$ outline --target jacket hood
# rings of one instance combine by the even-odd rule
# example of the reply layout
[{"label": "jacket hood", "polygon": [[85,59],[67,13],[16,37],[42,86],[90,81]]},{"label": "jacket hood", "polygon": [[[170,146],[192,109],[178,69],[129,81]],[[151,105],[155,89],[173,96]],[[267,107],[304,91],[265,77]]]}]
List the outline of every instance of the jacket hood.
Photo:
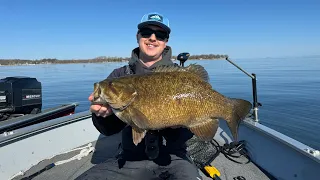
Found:
[{"label": "jacket hood", "polygon": [[131,57],[129,61],[129,65],[133,68],[136,73],[140,73],[141,69],[144,72],[152,70],[155,67],[163,65],[170,65],[174,64],[171,60],[172,55],[172,51],[170,46],[166,46],[162,54],[162,59],[159,61],[153,64],[152,66],[148,67],[143,64],[139,59],[139,54],[140,50],[139,47],[136,48],[132,50],[132,52]]}]

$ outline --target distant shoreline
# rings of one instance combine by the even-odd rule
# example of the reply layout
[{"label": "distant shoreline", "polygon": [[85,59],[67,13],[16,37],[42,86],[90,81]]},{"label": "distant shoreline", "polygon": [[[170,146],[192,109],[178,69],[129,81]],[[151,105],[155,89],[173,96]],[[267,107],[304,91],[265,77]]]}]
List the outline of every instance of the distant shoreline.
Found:
[{"label": "distant shoreline", "polygon": [[[50,59],[52,58],[36,60],[14,59],[0,59],[0,66],[10,66],[25,65],[29,65],[50,64],[69,64],[90,63],[97,63],[118,62],[128,62],[130,58],[113,57],[109,57],[101,56],[103,57],[99,57],[92,59],[80,59],[66,60]],[[218,55],[210,54],[208,55],[198,55],[190,56],[188,60],[213,60],[224,59],[229,56],[225,55]],[[176,57],[177,56],[172,56],[171,60],[174,61],[178,61]]]}]

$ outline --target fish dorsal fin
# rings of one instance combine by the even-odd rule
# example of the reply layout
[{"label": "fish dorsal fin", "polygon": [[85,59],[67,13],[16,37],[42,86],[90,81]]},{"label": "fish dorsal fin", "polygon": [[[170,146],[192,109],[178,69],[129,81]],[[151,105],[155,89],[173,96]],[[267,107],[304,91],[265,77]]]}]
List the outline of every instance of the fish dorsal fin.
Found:
[{"label": "fish dorsal fin", "polygon": [[160,66],[154,69],[153,72],[189,72],[197,75],[204,80],[208,82],[209,81],[209,77],[207,72],[203,66],[196,64],[190,64],[190,65],[185,67],[177,66]]}]

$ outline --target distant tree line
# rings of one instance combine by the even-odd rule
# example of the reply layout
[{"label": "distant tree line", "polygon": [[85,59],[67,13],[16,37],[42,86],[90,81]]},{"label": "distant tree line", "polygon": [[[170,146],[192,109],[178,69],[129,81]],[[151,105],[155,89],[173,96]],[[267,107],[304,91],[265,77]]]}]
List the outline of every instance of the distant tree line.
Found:
[{"label": "distant tree line", "polygon": [[228,55],[210,54],[206,55],[204,54],[202,55],[192,55],[188,58],[191,59],[198,59],[196,60],[205,59],[214,59],[212,60],[217,59],[224,59],[228,57]]},{"label": "distant tree line", "polygon": [[[228,57],[228,55],[212,54],[203,54],[201,55],[189,55],[191,56],[187,59],[190,60],[211,60],[220,59],[224,59]],[[177,56],[173,56],[173,59],[177,59]]]},{"label": "distant tree line", "polygon": [[113,62],[117,62],[128,61],[129,58],[110,57],[96,57],[98,58],[90,59],[81,59],[63,60],[59,60],[55,58],[48,58],[37,60],[31,60],[13,59],[0,59],[0,65],[10,65],[29,64],[62,64],[81,63],[94,63]]},{"label": "distant tree line", "polygon": [[[62,64],[81,63],[94,63],[113,62],[120,62],[127,61],[129,60],[128,56],[127,58],[117,57],[112,57],[101,56],[91,59],[81,59],[63,60],[59,60],[55,58],[47,58],[38,60],[34,60],[14,59],[0,59],[0,65],[14,65],[33,64]],[[228,55],[210,54],[204,54],[202,55],[192,55],[187,59],[192,60],[208,60],[220,59],[228,57]],[[176,56],[172,56],[172,59],[176,59],[178,57]]]}]

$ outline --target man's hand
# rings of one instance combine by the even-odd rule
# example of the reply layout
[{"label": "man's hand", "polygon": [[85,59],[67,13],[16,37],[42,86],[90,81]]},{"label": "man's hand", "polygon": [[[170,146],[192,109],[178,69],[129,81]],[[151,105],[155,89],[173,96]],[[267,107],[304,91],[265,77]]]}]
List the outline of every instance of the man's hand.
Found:
[{"label": "man's hand", "polygon": [[[90,106],[90,110],[93,114],[94,113],[98,116],[106,117],[112,114],[113,113],[111,108],[108,106],[98,105],[94,104],[96,105],[92,105]],[[89,101],[91,102],[93,99],[93,92],[88,98]]]}]

